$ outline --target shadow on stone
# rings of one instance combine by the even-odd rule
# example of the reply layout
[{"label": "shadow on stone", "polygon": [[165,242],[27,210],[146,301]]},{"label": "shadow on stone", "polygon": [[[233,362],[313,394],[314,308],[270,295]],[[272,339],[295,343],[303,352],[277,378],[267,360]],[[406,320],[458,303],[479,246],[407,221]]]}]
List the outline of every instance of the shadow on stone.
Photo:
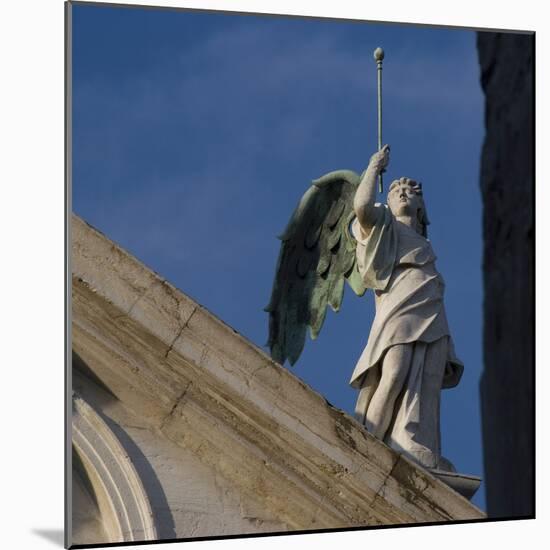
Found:
[{"label": "shadow on stone", "polygon": [[173,539],[177,538],[174,522],[167,499],[162,486],[155,471],[144,454],[122,427],[105,415],[101,414],[102,418],[117,437],[130,456],[147,493],[152,505],[158,539]]}]

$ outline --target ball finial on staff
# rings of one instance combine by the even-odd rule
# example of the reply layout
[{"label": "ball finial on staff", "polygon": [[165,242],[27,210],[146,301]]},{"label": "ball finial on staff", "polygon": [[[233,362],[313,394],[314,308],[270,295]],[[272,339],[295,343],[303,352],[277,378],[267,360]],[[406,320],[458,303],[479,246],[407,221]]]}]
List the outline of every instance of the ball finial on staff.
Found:
[{"label": "ball finial on staff", "polygon": [[[374,51],[373,57],[377,64],[378,104],[378,149],[380,150],[382,147],[382,62],[384,58],[384,52],[382,48],[378,47]],[[383,189],[383,185],[382,174],[380,174],[379,179],[379,192],[382,193]]]},{"label": "ball finial on staff", "polygon": [[374,52],[374,57],[375,61],[380,62],[384,59],[384,52],[382,48],[378,47],[377,47]]}]

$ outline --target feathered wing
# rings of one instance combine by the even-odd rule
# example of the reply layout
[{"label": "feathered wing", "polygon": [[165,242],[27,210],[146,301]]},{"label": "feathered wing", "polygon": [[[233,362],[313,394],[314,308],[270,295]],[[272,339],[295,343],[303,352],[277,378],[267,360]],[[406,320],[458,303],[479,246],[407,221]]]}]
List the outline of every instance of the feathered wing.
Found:
[{"label": "feathered wing", "polygon": [[270,302],[265,309],[269,314],[269,345],[273,359],[282,364],[287,358],[293,366],[302,352],[308,326],[312,340],[317,337],[322,327],[328,306],[338,312],[342,301],[345,279],[357,295],[362,296],[366,289],[358,272],[355,259],[356,242],[348,230],[354,216],[353,199],[361,177],[353,171],[340,170],[325,175],[314,182],[302,197],[287,226],[280,238],[282,242]]}]

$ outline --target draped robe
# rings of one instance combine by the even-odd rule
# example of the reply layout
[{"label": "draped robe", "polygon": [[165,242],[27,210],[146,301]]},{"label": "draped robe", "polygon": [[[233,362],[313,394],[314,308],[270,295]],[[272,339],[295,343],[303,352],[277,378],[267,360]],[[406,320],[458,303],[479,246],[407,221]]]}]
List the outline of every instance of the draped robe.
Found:
[{"label": "draped robe", "polygon": [[[457,386],[464,367],[455,354],[443,303],[444,281],[435,268],[436,257],[428,240],[408,226],[397,220],[386,205],[376,204],[377,220],[369,235],[363,238],[356,219],[352,225],[352,231],[357,241],[356,256],[358,269],[366,287],[374,289],[376,312],[366,347],[360,356],[349,383],[361,391],[356,408],[356,415],[363,421],[371,398],[380,380],[380,369],[384,369],[384,357],[389,348],[397,344],[410,344],[413,348],[412,357],[403,389],[395,403],[391,422],[384,439],[389,446],[405,453],[426,467],[448,469],[454,469],[441,455],[439,425],[440,389]],[[369,369],[378,369],[377,376],[366,377]]]}]

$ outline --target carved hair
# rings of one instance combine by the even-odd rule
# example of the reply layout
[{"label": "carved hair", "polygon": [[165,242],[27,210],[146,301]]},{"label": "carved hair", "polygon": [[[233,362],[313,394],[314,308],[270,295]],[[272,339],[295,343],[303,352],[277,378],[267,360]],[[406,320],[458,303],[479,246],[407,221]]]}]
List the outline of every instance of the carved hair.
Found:
[{"label": "carved hair", "polygon": [[388,192],[396,185],[409,185],[414,193],[420,197],[421,207],[417,212],[418,220],[421,226],[421,234],[427,239],[427,227],[430,223],[427,212],[423,197],[422,184],[410,178],[406,177],[401,177],[391,183],[389,187]]}]

